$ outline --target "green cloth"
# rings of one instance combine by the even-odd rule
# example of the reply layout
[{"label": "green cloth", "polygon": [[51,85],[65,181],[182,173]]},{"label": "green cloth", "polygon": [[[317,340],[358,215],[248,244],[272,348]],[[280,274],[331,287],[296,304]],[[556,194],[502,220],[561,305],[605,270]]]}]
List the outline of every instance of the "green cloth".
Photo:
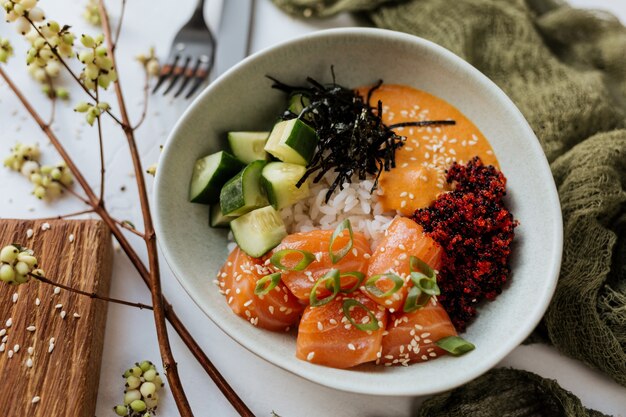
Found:
[{"label": "green cloth", "polygon": [[416,416],[421,417],[552,417],[601,417],[605,415],[595,410],[586,409],[577,397],[560,387],[556,381],[542,378],[535,374],[525,371],[510,369],[495,369],[462,387],[426,400],[421,406]]},{"label": "green cloth", "polygon": [[626,30],[615,17],[604,13],[579,10],[552,0],[273,0],[284,10],[298,16],[324,17],[343,11],[358,12],[378,27],[411,33],[433,41],[451,50],[472,64],[499,85],[519,107],[535,131],[551,165],[560,196],[564,220],[564,257],[556,293],[542,323],[549,341],[562,352],[602,371],[626,387]]}]

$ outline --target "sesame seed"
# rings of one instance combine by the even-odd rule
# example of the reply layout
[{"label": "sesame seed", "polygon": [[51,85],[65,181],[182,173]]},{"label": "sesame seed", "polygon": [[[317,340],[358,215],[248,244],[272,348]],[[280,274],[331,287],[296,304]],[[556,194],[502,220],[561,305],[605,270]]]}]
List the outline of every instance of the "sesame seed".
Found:
[{"label": "sesame seed", "polygon": [[281,312],[285,312],[287,309],[286,307],[282,306],[279,308],[280,313]]},{"label": "sesame seed", "polygon": [[315,352],[311,351],[313,352],[310,352],[307,356],[307,360],[310,361],[314,358],[315,354]]},{"label": "sesame seed", "polygon": [[0,342],[5,343],[8,339],[8,335],[5,335]]},{"label": "sesame seed", "polygon": [[349,323],[347,324],[346,325],[345,323],[344,328],[347,330],[351,329],[352,325]]},{"label": "sesame seed", "polygon": [[34,332],[36,329],[37,328],[33,325],[31,325],[27,327],[26,330],[30,332]]},{"label": "sesame seed", "polygon": [[249,318],[251,318],[251,314],[249,310],[245,310],[245,315]]},{"label": "sesame seed", "polygon": [[399,249],[404,250],[402,251],[406,250],[406,248],[404,244],[401,243],[398,245]]},{"label": "sesame seed", "polygon": [[349,350],[355,351],[356,349],[357,348],[353,345],[355,344],[350,343],[347,345]]},{"label": "sesame seed", "polygon": [[13,357],[14,353],[13,350],[9,350],[8,353],[8,357],[9,359]]},{"label": "sesame seed", "polygon": [[386,250],[384,246],[382,246],[379,248],[380,252],[385,252],[385,250]]},{"label": "sesame seed", "polygon": [[330,324],[334,325],[338,324],[336,320],[333,318],[332,317],[329,321]]},{"label": "sesame seed", "polygon": [[425,332],[420,335],[423,338],[429,337],[432,334],[428,332]]},{"label": "sesame seed", "polygon": [[50,343],[52,344],[49,344],[48,351],[48,353],[51,353],[54,349],[55,346],[54,343]]},{"label": "sesame seed", "polygon": [[29,355],[32,355],[34,352],[34,347],[30,346],[31,347],[28,347],[27,351]]},{"label": "sesame seed", "polygon": [[405,253],[403,253],[399,255],[398,258],[399,260],[403,260],[407,258],[409,256]]},{"label": "sesame seed", "polygon": [[15,344],[13,350],[16,354],[20,349],[20,345],[19,344]]},{"label": "sesame seed", "polygon": [[319,331],[323,331],[323,325],[319,320],[317,323],[317,327]]},{"label": "sesame seed", "polygon": [[60,287],[56,287],[55,285],[54,290],[54,294],[57,295],[61,292],[61,288]]},{"label": "sesame seed", "polygon": [[407,205],[407,202],[404,200],[402,200],[400,204],[400,207],[403,208]]},{"label": "sesame seed", "polygon": [[55,338],[53,337],[51,337],[49,341],[50,344],[54,344],[55,342]]},{"label": "sesame seed", "polygon": [[70,243],[73,243],[75,239],[75,238],[74,234],[70,234],[68,239]]},{"label": "sesame seed", "polygon": [[390,300],[386,300],[385,303],[387,305],[391,305],[392,303],[392,301]]},{"label": "sesame seed", "polygon": [[60,309],[64,306],[63,305],[59,303],[60,304],[56,304],[55,307],[55,309]]},{"label": "sesame seed", "polygon": [[0,337],[4,336],[6,333],[6,329],[1,329],[0,332]]},{"label": "sesame seed", "polygon": [[235,291],[236,294],[240,294],[241,293],[241,289],[240,288],[236,288]]},{"label": "sesame seed", "polygon": [[39,402],[42,399],[38,396],[34,396],[31,401],[31,403],[35,404]]},{"label": "sesame seed", "polygon": [[16,303],[18,299],[19,295],[17,292],[13,294],[12,299],[13,303]]},{"label": "sesame seed", "polygon": [[27,238],[33,238],[31,237],[35,234],[34,233],[33,229],[28,229],[26,233],[27,234]]},{"label": "sesame seed", "polygon": [[5,343],[1,343],[0,346],[0,352],[4,352],[5,348],[6,344],[5,346]]},{"label": "sesame seed", "polygon": [[274,306],[271,306],[271,304],[268,308],[268,309],[271,315],[272,314],[273,316],[274,312]]},{"label": "sesame seed", "polygon": [[353,248],[352,251],[352,253],[355,257],[358,256],[358,250],[355,248]]},{"label": "sesame seed", "polygon": [[408,194],[409,193],[405,191],[399,194],[401,195],[398,195],[402,198],[406,197]]},{"label": "sesame seed", "polygon": [[363,255],[364,259],[370,259],[371,255],[367,253],[366,253]]},{"label": "sesame seed", "polygon": [[233,300],[233,296],[230,296],[227,302],[229,304],[231,304]]},{"label": "sesame seed", "polygon": [[437,357],[437,354],[434,352],[430,352],[429,355],[431,357]]},{"label": "sesame seed", "polygon": [[7,328],[10,328],[12,325],[12,318],[9,318],[6,322],[5,324]]},{"label": "sesame seed", "polygon": [[421,358],[422,360],[426,361],[428,360],[428,356],[424,355],[422,355]]},{"label": "sesame seed", "polygon": [[26,362],[26,366],[29,368],[32,368],[33,364],[33,362],[31,358],[28,358]]},{"label": "sesame seed", "polygon": [[42,224],[41,229],[44,231],[49,230],[51,226],[49,225],[51,224],[47,223],[48,222]]},{"label": "sesame seed", "polygon": [[428,339],[423,339],[423,341],[422,339],[423,343],[428,344],[432,343],[432,340]]},{"label": "sesame seed", "polygon": [[251,305],[252,304],[252,300],[249,300],[244,303],[244,307],[247,307]]}]

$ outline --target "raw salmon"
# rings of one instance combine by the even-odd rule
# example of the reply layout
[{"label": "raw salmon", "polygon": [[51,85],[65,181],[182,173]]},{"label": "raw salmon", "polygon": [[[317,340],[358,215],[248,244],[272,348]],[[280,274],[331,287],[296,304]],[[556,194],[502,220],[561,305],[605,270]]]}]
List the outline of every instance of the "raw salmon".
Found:
[{"label": "raw salmon", "polygon": [[[410,219],[403,217],[396,217],[389,226],[384,237],[380,242],[371,257],[367,273],[368,278],[379,274],[392,273],[402,278],[405,282],[402,288],[390,296],[382,298],[367,292],[365,293],[378,303],[387,308],[392,312],[401,312],[408,290],[411,285],[409,278],[410,274],[410,256],[418,257],[435,270],[439,269],[441,265],[442,249],[435,241],[424,233],[422,227]],[[392,280],[383,278],[377,281],[376,286],[383,292],[390,290],[393,286]]]},{"label": "raw salmon", "polygon": [[427,361],[447,353],[434,343],[445,337],[458,335],[443,307],[437,302],[435,298],[431,298],[429,302],[423,307],[410,313],[395,314],[391,316],[387,332],[382,341],[382,351],[380,362],[387,366],[394,365],[406,365],[410,363]]},{"label": "raw salmon", "polygon": [[[349,368],[359,364],[376,360],[381,347],[382,336],[387,323],[387,312],[358,290],[348,295],[340,295],[325,305],[318,307],[308,306],[303,313],[298,332],[296,357],[317,364],[338,368]],[[375,316],[378,321],[379,329],[368,331],[360,330],[351,324],[344,314],[342,308],[344,300],[350,298],[355,299],[369,309]],[[370,318],[367,312],[361,308],[355,307],[349,312],[356,323],[370,322]]]},{"label": "raw salmon", "polygon": [[[367,238],[360,232],[353,232],[353,248],[338,262],[334,264],[330,260],[329,247],[333,230],[313,230],[315,231],[296,233],[285,237],[281,243],[272,253],[285,249],[295,249],[310,252],[317,258],[302,271],[282,271],[282,280],[293,294],[304,303],[308,304],[310,293],[316,281],[333,268],[339,269],[341,273],[357,271],[363,274],[367,272],[368,259],[371,253]],[[337,237],[333,245],[333,250],[339,250],[349,243],[349,235],[347,230]],[[349,289],[357,283],[358,279],[353,276],[342,276],[341,281],[341,289]],[[318,285],[318,296],[322,297],[331,293],[324,285]],[[284,264],[290,265],[290,259],[285,259]],[[292,263],[296,263],[298,259],[292,259]]]},{"label": "raw salmon", "polygon": [[218,284],[222,293],[226,298],[228,304],[234,313],[245,319],[254,325],[266,329],[276,331],[282,331],[297,323],[304,308],[281,281],[265,295],[256,295],[254,291],[258,280],[275,271],[265,266],[263,259],[251,257],[236,247],[230,254],[218,275]]}]

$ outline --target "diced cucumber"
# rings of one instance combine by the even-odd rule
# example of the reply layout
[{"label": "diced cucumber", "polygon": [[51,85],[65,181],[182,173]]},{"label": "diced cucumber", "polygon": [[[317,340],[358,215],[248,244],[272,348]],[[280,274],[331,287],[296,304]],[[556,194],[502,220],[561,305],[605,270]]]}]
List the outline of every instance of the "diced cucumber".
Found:
[{"label": "diced cucumber", "polygon": [[210,206],[209,215],[209,223],[211,227],[216,228],[221,228],[228,227],[229,223],[236,217],[225,216],[221,213],[221,209],[220,204],[214,204]]},{"label": "diced cucumber", "polygon": [[313,156],[318,140],[315,130],[299,119],[292,119],[277,123],[274,127],[265,146],[266,151],[282,161],[306,166]]},{"label": "diced cucumber", "polygon": [[292,95],[289,99],[289,105],[288,110],[294,114],[299,116],[304,108],[310,104],[310,99],[299,93]]},{"label": "diced cucumber", "polygon": [[220,195],[220,201],[221,211],[223,215],[234,216],[239,216],[257,208],[263,207],[269,204],[260,183],[261,173],[263,168],[267,162],[263,160],[258,160],[249,164],[223,186]]},{"label": "diced cucumber", "polygon": [[241,161],[246,164],[248,164],[256,160],[264,160],[268,158],[268,156],[264,149],[266,143],[269,136],[269,132],[249,132],[237,131],[237,132],[228,132],[228,141],[233,154]]},{"label": "diced cucumber", "polygon": [[233,156],[226,152],[221,151],[196,160],[190,184],[189,195],[190,202],[209,204],[218,202],[220,198],[220,191],[223,185],[239,171],[245,166]]},{"label": "diced cucumber", "polygon": [[296,183],[302,178],[306,171],[305,166],[288,163],[278,162],[270,162],[263,168],[261,181],[265,189],[268,200],[273,207],[278,210],[293,204],[309,195],[309,186],[307,181],[303,183],[300,188],[296,187]]},{"label": "diced cucumber", "polygon": [[235,219],[231,223],[231,228],[235,239],[240,248],[249,255],[256,258],[260,257],[278,245],[287,234],[285,225],[278,212],[272,206],[268,206],[254,210]]}]

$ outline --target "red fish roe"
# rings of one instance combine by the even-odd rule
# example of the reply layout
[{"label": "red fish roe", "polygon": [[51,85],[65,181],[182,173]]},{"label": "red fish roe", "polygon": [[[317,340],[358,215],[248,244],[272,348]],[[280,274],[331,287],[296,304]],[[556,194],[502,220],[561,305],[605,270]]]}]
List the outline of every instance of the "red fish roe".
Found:
[{"label": "red fish roe", "polygon": [[502,173],[492,166],[484,166],[480,158],[476,157],[463,166],[455,162],[447,172],[447,183],[456,183],[453,191],[441,194],[430,207],[418,210],[414,214],[415,221],[423,226],[424,230],[444,248],[443,264],[438,279],[442,294],[437,298],[445,308],[457,330],[464,331],[468,323],[476,314],[476,306],[482,299],[493,300],[500,293],[510,273],[509,259],[514,232],[517,222],[505,206],[503,198],[506,193],[506,179]]}]

